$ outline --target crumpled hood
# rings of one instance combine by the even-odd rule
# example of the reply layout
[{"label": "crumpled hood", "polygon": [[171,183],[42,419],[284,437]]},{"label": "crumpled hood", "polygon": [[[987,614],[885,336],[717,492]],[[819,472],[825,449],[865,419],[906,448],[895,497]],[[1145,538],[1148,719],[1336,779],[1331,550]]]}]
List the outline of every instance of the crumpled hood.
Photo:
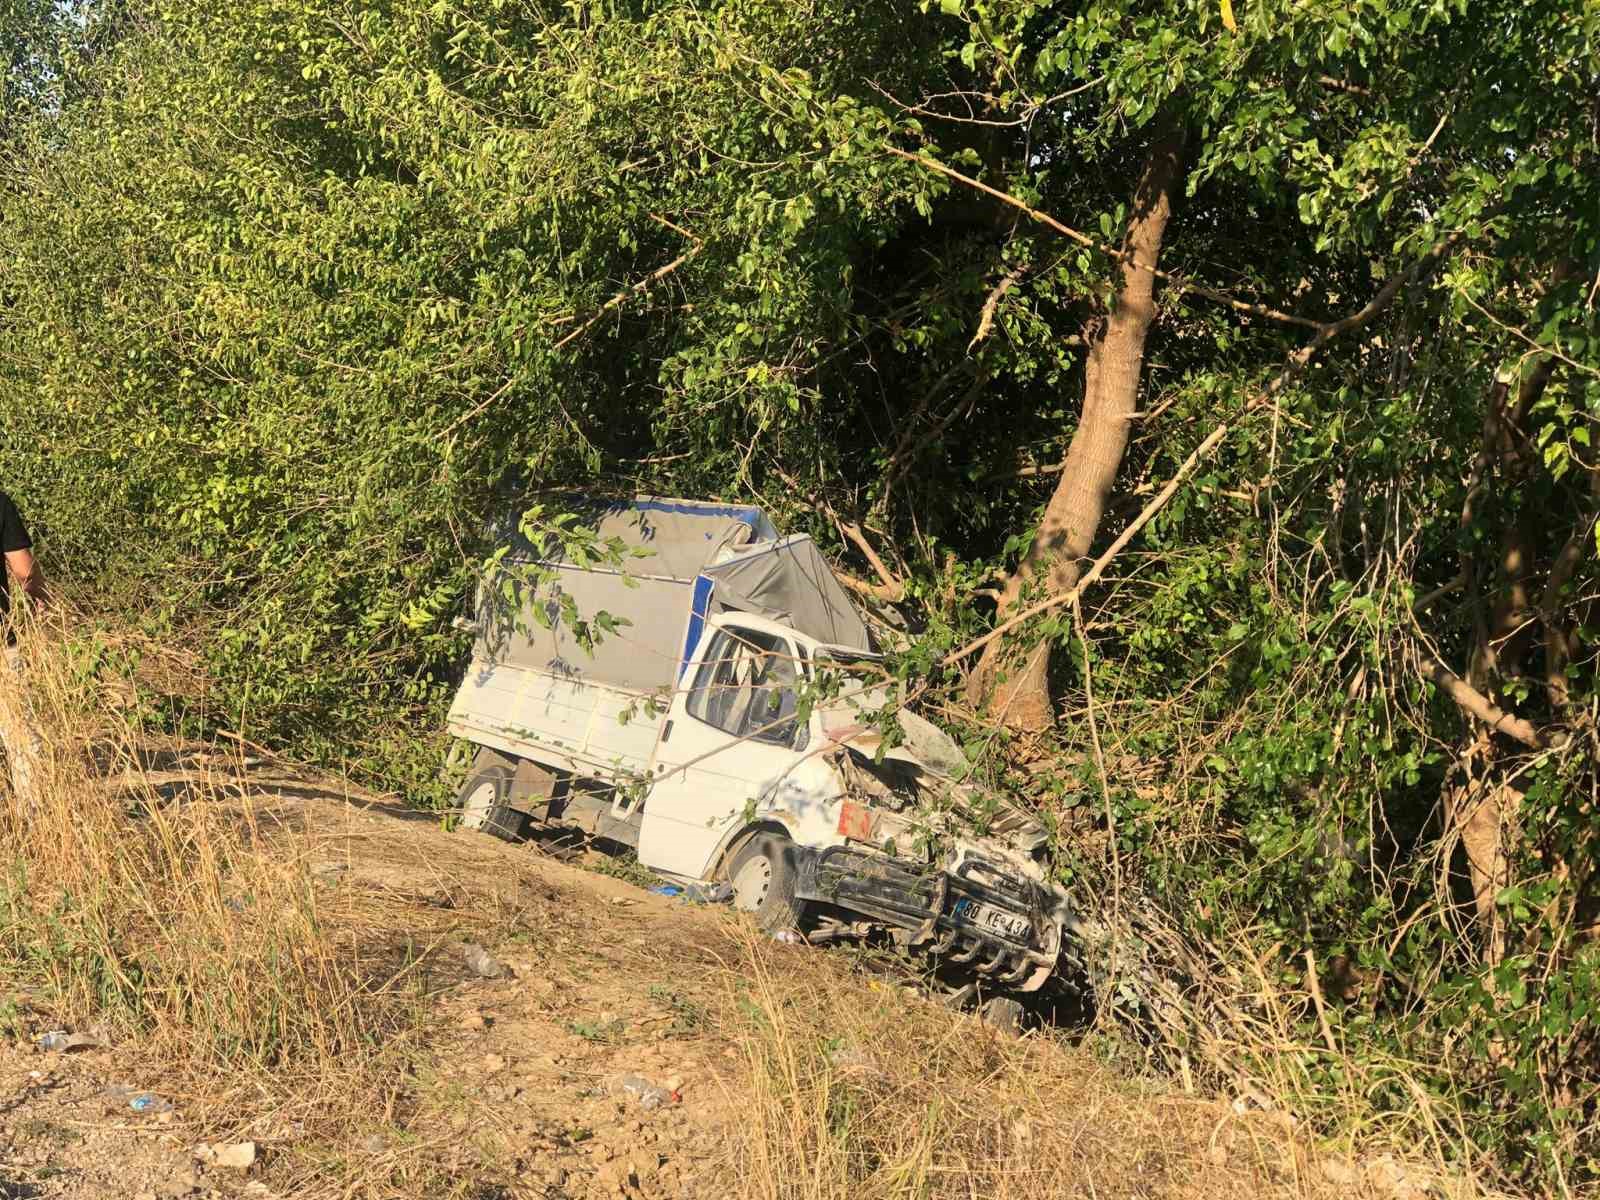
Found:
[{"label": "crumpled hood", "polygon": [[[873,692],[822,709],[824,735],[848,751],[856,776],[865,775],[878,802],[900,813],[913,806],[933,810],[940,796],[950,797],[961,805],[972,805],[978,794],[965,780],[970,765],[959,746],[936,725],[902,707],[896,715],[905,740],[899,745],[885,749],[881,731],[860,722],[859,708],[877,708],[890,702],[887,693]],[[1031,862],[1048,842],[1048,833],[1037,819],[1002,799],[987,819],[988,833],[982,840],[1006,848]]]}]

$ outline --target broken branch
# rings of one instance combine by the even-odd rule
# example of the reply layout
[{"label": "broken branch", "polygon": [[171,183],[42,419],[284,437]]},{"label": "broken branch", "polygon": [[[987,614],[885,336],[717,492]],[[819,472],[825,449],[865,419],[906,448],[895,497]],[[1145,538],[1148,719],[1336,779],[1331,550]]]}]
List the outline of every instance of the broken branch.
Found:
[{"label": "broken branch", "polygon": [[[1109,563],[1168,502],[1198,465],[1231,431],[1233,424],[1225,422],[1214,429],[1190,455],[1163,488],[1082,576],[1076,585],[1064,592],[1037,603],[997,626],[986,634],[947,654],[942,661],[947,666],[981,649],[1032,618],[1052,609],[1075,602],[1084,590],[1098,580]],[[1256,406],[1256,400],[1245,408],[1246,414]]]},{"label": "broken branch", "polygon": [[698,255],[703,246],[697,243],[692,249],[679,256],[629,287],[620,291],[612,297],[584,322],[556,343],[551,349],[560,350],[592,327],[608,313],[632,296],[645,291]]},{"label": "broken branch", "polygon": [[903,598],[903,587],[887,584],[875,584],[836,569],[834,572],[845,587],[863,596],[888,603],[896,603]]},{"label": "broken branch", "polygon": [[860,581],[853,581],[868,594],[892,603],[904,599],[905,583],[888,569],[857,524],[840,520],[829,505],[829,512],[844,535],[859,549],[883,582],[879,585],[864,584]]}]

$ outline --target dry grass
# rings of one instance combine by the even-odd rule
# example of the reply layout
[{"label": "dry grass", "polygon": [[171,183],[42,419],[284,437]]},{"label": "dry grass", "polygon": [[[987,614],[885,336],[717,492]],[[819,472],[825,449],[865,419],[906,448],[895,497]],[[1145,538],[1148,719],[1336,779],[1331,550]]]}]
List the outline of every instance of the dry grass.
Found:
[{"label": "dry grass", "polygon": [[[186,763],[176,784],[125,711],[129,681],[107,673],[95,638],[32,625],[22,631],[19,670],[0,661],[0,719],[10,759],[0,804],[0,970],[30,990],[54,1019],[78,1027],[102,1026],[118,1041],[136,1043],[188,1111],[236,1126],[268,1112],[281,1121],[339,1117],[356,1098],[382,1103],[381,1060],[405,1052],[403,1035],[414,1025],[416,1004],[407,964],[388,952],[359,954],[351,929],[358,916],[317,886],[291,833],[263,827],[249,793],[236,782],[247,773],[205,757]],[[290,1091],[297,1100],[289,1111],[280,1103]]]},{"label": "dry grass", "polygon": [[[219,1133],[265,1120],[297,1126],[303,1162],[293,1195],[464,1195],[442,1156],[450,1138],[416,1137],[358,1166],[343,1151],[369,1122],[402,1129],[417,1109],[408,1067],[423,1048],[429,1001],[421,982],[422,963],[456,918],[395,889],[324,887],[310,869],[316,842],[257,805],[244,763],[200,756],[164,772],[126,708],[129,681],[107,668],[93,635],[25,629],[20,679],[0,660],[0,723],[24,786],[0,788],[0,972],[30,984],[54,1018],[79,1027],[103,1023],[146,1056],[190,1116]],[[695,953],[665,937],[640,954],[673,958],[670,972],[640,963],[639,980],[695,974],[705,995],[722,995],[712,1031],[740,1049],[742,1071],[728,1100],[738,1113],[721,1193],[759,1200],[1042,1200],[1057,1197],[1296,1195],[1471,1196],[1479,1193],[1433,1166],[1369,1169],[1388,1144],[1443,1161],[1449,1121],[1423,1104],[1362,1130],[1368,1152],[1357,1166],[1328,1171],[1329,1153],[1279,1112],[1241,1112],[1165,1075],[1139,1083],[1058,1037],[1007,1038],[892,986],[850,974],[843,959],[748,938],[728,943],[719,931]],[[1301,1044],[1274,965],[1252,961],[1207,985],[1220,995],[1184,997],[1195,1059],[1308,1112],[1329,1095],[1299,1095],[1306,1062],[1333,1049]],[[525,929],[550,898],[513,891],[509,900],[471,898],[475,930]],[[565,912],[563,924],[604,939],[604,910]],[[398,859],[393,876],[451,890],[446,873],[431,883]],[[1368,1077],[1353,1078],[1340,1101],[1356,1112]],[[369,872],[397,847],[374,835]],[[28,749],[25,730],[48,732]],[[684,924],[677,938],[711,928]]]},{"label": "dry grass", "polygon": [[1222,1184],[1291,1182],[1299,1166],[1280,1130],[1263,1136],[1253,1123],[1218,1117],[1215,1105],[1170,1096],[1138,1095],[1085,1053],[1039,1037],[1017,1041],[883,985],[863,997],[860,984],[786,960],[790,955],[752,952],[749,990],[735,989],[731,1002],[743,1018],[743,1045],[754,1095],[742,1168],[751,1196],[769,1200],[886,1200],[921,1196],[1031,1200],[1072,1195],[1143,1195],[1177,1186],[1195,1196],[1222,1189],[1203,1186],[1207,1174]]},{"label": "dry grass", "polygon": [[[1368,1157],[1387,1154],[1408,1160],[1411,1177],[1438,1180],[1476,1175],[1484,1185],[1503,1183],[1509,1164],[1498,1163],[1473,1142],[1455,1092],[1437,1087],[1439,1064],[1421,1064],[1344,1032],[1349,1007],[1335,1008],[1322,989],[1314,960],[1289,956],[1279,945],[1262,952],[1263,931],[1238,927],[1209,942],[1148,904],[1117,906],[1104,899],[1095,924],[1104,940],[1095,953],[1114,964],[1122,983],[1116,995],[1137,998],[1137,1004],[1101,1016],[1117,1028],[1119,1050],[1136,1064],[1212,1093],[1238,1097],[1251,1107],[1288,1112],[1347,1153],[1358,1150]],[[1080,904],[1095,903],[1095,892],[1080,891]],[[1144,1040],[1127,1036],[1137,1028]]]},{"label": "dry grass", "polygon": [[1337,1146],[1317,1142],[1282,1111],[1262,1112],[1184,1091],[1171,1077],[1137,1080],[1056,1035],[1013,1039],[894,986],[853,979],[824,957],[751,942],[738,951],[738,968],[727,973],[723,1024],[743,1050],[750,1095],[735,1158],[741,1195],[764,1200],[1040,1200],[1068,1196],[1282,1196],[1471,1197],[1484,1194],[1470,1181],[1443,1171],[1427,1146],[1411,1145],[1407,1155],[1371,1144],[1354,1160]]}]

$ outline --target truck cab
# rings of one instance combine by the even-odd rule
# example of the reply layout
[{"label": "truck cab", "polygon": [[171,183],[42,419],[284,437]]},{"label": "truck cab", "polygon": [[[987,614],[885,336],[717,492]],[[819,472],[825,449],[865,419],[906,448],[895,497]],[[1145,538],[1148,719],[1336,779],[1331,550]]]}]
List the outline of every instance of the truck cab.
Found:
[{"label": "truck cab", "polygon": [[[836,674],[820,693],[821,678],[847,658],[858,665],[870,656],[820,643],[775,622],[740,614],[721,617],[709,626],[690,681],[676,696],[659,742],[641,828],[639,860],[655,869],[703,880],[720,875],[734,883],[736,899],[770,923],[799,918],[808,904],[862,935],[881,927],[906,944],[966,964],[1012,990],[1030,990],[1046,981],[1057,962],[1067,915],[1062,897],[1049,886],[1042,862],[1043,832],[1013,818],[1010,837],[987,837],[938,818],[938,805],[961,800],[961,785],[906,749],[885,750],[881,734],[861,718],[889,700],[882,690]],[[764,834],[790,844],[758,853],[748,847]],[[792,885],[796,905],[772,902]]]}]

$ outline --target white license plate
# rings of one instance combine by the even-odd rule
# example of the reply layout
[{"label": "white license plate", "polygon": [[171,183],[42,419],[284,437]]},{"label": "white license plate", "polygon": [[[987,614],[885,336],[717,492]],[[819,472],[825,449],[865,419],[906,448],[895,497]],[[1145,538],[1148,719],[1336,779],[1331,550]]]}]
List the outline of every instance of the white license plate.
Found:
[{"label": "white license plate", "polygon": [[994,906],[978,903],[966,898],[960,898],[954,908],[955,915],[985,930],[1017,941],[1026,942],[1031,928],[1028,919]]}]

